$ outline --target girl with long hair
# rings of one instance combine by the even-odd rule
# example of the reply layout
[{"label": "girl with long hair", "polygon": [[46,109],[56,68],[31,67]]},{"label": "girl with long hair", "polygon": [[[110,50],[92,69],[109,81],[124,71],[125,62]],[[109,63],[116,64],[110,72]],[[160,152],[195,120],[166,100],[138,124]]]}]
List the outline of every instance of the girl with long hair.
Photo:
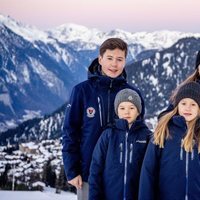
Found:
[{"label": "girl with long hair", "polygon": [[161,117],[159,120],[152,139],[148,146],[142,167],[139,192],[139,200],[199,200],[200,196],[200,84],[193,81],[186,83],[180,87],[174,98],[173,104],[174,108],[169,112]]}]

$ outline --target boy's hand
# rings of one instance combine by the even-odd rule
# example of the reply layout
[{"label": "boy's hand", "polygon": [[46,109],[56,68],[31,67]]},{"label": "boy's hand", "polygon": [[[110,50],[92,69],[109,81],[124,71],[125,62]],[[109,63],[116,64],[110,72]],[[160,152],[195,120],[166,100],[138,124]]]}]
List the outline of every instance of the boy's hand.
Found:
[{"label": "boy's hand", "polygon": [[82,178],[79,174],[78,176],[74,178],[67,182],[70,184],[74,186],[78,189],[81,189],[82,187],[83,181],[82,183]]}]

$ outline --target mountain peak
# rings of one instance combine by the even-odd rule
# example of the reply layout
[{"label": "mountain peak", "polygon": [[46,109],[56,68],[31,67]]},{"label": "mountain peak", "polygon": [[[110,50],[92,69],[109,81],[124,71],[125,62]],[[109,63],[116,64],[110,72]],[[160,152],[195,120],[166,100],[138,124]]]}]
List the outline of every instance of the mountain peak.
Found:
[{"label": "mountain peak", "polygon": [[71,32],[72,31],[78,31],[85,32],[83,31],[88,31],[90,30],[86,27],[85,26],[72,23],[67,23],[63,24],[55,28],[55,30],[65,31],[63,30]]},{"label": "mountain peak", "polygon": [[48,35],[45,31],[42,31],[33,26],[27,25],[20,22],[14,19],[9,16],[5,16],[1,14],[0,15],[0,25],[4,25],[5,26],[11,30],[18,35],[31,42],[34,42],[36,40],[41,40],[45,42],[49,42]]}]

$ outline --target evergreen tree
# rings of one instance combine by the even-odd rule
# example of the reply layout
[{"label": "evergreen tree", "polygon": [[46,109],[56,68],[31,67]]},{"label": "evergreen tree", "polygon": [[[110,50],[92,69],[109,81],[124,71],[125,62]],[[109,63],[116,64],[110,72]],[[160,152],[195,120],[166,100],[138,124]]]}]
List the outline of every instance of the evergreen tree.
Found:
[{"label": "evergreen tree", "polygon": [[57,179],[56,180],[56,193],[61,193],[61,189],[64,189],[65,183],[66,185],[65,180],[64,167],[62,164],[60,167],[60,172]]},{"label": "evergreen tree", "polygon": [[45,186],[55,187],[56,177],[55,170],[54,172],[51,165],[51,161],[50,159],[44,167],[43,178],[43,182],[47,185]]},{"label": "evergreen tree", "polygon": [[8,170],[12,168],[9,166],[11,165],[7,164],[6,163],[5,170],[1,176],[0,177],[0,187],[2,190],[5,186],[6,188],[6,186],[8,183],[8,178],[7,173],[8,175]]}]

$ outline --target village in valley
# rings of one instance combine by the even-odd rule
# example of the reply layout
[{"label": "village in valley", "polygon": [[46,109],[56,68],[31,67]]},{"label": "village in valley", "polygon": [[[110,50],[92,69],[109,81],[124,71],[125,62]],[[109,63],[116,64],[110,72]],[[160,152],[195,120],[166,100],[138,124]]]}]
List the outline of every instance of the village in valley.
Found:
[{"label": "village in valley", "polygon": [[61,143],[59,139],[55,140],[44,140],[39,143],[33,142],[22,143],[13,145],[7,144],[7,146],[0,146],[0,189],[7,190],[38,190],[43,191],[45,187],[49,186],[56,189],[55,190],[56,193],[60,193],[61,190],[70,191],[74,191],[74,188],[73,188],[67,184],[64,172],[62,160]]}]

